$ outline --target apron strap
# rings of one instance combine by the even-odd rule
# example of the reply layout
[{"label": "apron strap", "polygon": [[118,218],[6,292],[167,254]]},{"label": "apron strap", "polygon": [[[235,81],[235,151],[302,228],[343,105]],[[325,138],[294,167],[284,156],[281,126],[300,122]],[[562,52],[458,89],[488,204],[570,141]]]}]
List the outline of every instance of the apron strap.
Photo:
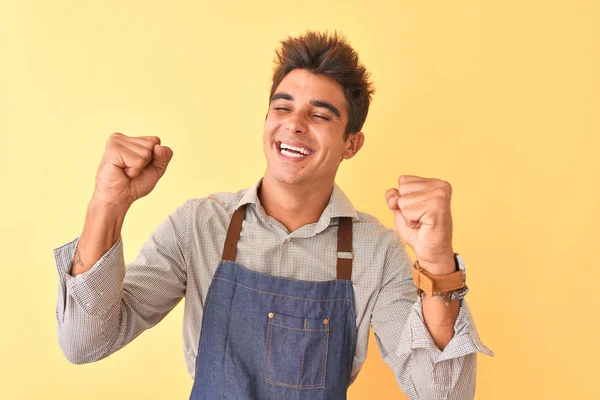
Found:
[{"label": "apron strap", "polygon": [[352,239],[352,217],[339,217],[338,234],[337,261],[337,279],[351,280],[353,256]]},{"label": "apron strap", "polygon": [[222,255],[222,260],[227,260],[235,262],[237,246],[241,231],[243,221],[247,204],[242,205],[242,206],[235,210],[229,225],[227,234]]},{"label": "apron strap", "polygon": [[[351,280],[353,255],[352,240],[352,217],[339,217],[337,252],[337,279]],[[237,244],[239,239],[244,218],[247,203],[234,211],[232,218],[229,225],[222,255],[222,260],[228,260],[235,263]]]}]

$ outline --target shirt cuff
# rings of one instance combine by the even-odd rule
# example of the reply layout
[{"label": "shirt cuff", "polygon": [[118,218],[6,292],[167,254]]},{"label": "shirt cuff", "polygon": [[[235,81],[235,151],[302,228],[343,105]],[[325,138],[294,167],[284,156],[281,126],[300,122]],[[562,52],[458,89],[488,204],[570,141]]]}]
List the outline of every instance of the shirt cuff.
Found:
[{"label": "shirt cuff", "polygon": [[436,363],[455,358],[461,357],[478,351],[490,356],[495,356],[494,352],[483,344],[479,337],[468,305],[464,299],[460,300],[461,304],[458,316],[454,326],[455,335],[442,351],[436,346],[425,324],[422,309],[422,299],[420,296],[412,307],[411,312],[403,329],[398,347],[395,354],[399,356],[417,348],[424,348],[429,349],[437,353]]},{"label": "shirt cuff", "polygon": [[80,236],[53,251],[59,278],[58,286],[58,300],[56,314],[59,322],[63,322],[67,300],[67,296],[72,296],[78,305],[89,315],[96,316],[110,310],[115,301],[120,300],[125,272],[125,264],[121,237],[114,243],[88,271],[74,276],[70,274]]}]

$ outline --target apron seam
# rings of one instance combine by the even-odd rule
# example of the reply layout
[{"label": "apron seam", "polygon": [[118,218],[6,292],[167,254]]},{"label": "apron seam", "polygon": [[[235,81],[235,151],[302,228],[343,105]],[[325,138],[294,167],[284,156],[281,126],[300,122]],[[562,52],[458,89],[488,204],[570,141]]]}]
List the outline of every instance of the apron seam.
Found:
[{"label": "apron seam", "polygon": [[264,294],[270,294],[270,295],[286,297],[307,301],[323,302],[342,301],[347,302],[351,304],[350,300],[346,298],[322,299],[316,299],[304,298],[278,293],[269,292],[260,290],[246,286],[237,282],[228,279],[222,278],[214,278],[215,280],[219,280],[231,283],[235,285],[240,286],[246,289]]}]

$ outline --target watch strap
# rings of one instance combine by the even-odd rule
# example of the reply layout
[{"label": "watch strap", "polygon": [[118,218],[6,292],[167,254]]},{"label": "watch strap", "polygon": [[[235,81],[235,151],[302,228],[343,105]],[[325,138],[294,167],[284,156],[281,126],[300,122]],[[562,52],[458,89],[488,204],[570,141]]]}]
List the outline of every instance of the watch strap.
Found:
[{"label": "watch strap", "polygon": [[432,297],[436,293],[445,293],[457,290],[464,287],[463,276],[463,271],[461,270],[451,273],[438,275],[429,273],[421,268],[417,260],[414,261],[412,269],[413,280],[416,286]]}]

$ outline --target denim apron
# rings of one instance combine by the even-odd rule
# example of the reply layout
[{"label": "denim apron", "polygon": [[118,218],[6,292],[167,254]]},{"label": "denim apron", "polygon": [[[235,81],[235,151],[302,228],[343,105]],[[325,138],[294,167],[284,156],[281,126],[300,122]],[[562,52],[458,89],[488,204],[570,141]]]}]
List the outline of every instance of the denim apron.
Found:
[{"label": "denim apron", "polygon": [[338,228],[337,279],[323,282],[308,281],[274,276],[252,271],[235,262],[235,255],[245,213],[246,204],[235,211],[229,225],[223,253],[206,296],[195,368],[195,379],[189,400],[298,400],[302,399],[321,400],[346,399],[356,342],[356,320],[354,308],[354,297],[351,279],[353,253],[352,248],[352,217],[340,217]]}]

